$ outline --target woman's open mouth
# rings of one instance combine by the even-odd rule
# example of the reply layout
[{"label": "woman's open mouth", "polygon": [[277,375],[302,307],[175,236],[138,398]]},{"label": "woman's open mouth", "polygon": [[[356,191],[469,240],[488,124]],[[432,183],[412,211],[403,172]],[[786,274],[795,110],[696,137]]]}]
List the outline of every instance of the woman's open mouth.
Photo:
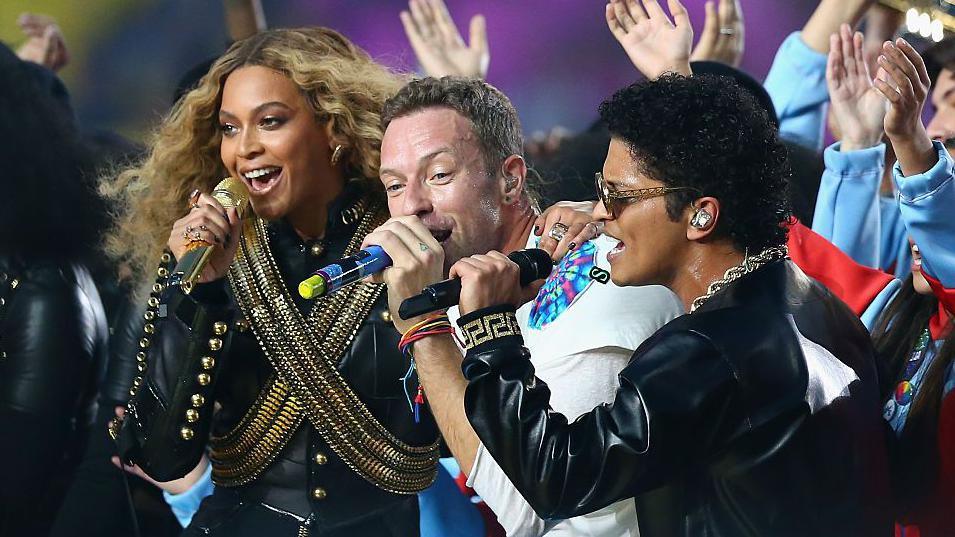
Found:
[{"label": "woman's open mouth", "polygon": [[245,172],[241,174],[249,188],[250,193],[256,195],[261,195],[265,194],[275,187],[279,182],[282,176],[282,167],[268,166],[266,167],[258,168]]}]

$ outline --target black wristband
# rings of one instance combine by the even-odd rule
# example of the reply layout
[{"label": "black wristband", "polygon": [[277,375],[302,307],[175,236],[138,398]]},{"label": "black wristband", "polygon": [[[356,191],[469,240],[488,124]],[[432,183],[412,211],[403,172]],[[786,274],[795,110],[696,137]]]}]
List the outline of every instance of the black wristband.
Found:
[{"label": "black wristband", "polygon": [[523,340],[514,307],[509,303],[485,308],[471,312],[461,317],[457,321],[466,350],[480,352],[503,346],[514,345],[523,345]]}]

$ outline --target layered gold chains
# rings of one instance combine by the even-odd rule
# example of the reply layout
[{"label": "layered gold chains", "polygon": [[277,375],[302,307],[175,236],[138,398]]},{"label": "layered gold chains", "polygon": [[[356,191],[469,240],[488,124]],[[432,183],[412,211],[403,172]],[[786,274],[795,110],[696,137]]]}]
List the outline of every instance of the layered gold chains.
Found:
[{"label": "layered gold chains", "polygon": [[743,261],[739,264],[729,268],[724,274],[723,278],[716,280],[709,285],[706,294],[696,298],[691,304],[690,313],[702,306],[707,300],[726,286],[746,274],[750,273],[767,264],[774,261],[786,258],[788,255],[788,248],[785,246],[778,246],[774,247],[769,247],[754,256],[745,255]]},{"label": "layered gold chains", "polygon": [[[243,420],[244,425],[224,437],[212,454],[214,462],[226,463],[219,473],[219,481],[248,481],[250,473],[260,473],[286,443],[305,416],[329,445],[352,470],[380,488],[393,493],[412,494],[427,488],[435,479],[439,454],[438,442],[425,446],[411,446],[398,439],[374,417],[337,369],[337,360],[354,338],[361,324],[384,289],[383,285],[359,282],[317,301],[306,319],[297,309],[282,279],[267,241],[264,221],[258,218],[246,220],[243,240],[230,270],[230,280],[239,306],[251,326],[259,344],[278,377],[254,406],[256,417]],[[388,217],[382,201],[374,201],[366,211],[343,255],[350,255],[357,251],[364,236]],[[263,447],[253,461],[242,455],[250,445]]]}]

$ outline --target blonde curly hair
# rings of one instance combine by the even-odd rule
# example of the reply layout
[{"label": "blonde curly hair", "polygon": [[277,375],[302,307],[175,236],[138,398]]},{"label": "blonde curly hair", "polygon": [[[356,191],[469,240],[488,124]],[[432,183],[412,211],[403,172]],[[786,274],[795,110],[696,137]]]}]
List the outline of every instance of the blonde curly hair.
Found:
[{"label": "blonde curly hair", "polygon": [[220,159],[219,147],[221,138],[218,116],[223,86],[227,77],[238,68],[251,65],[263,66],[282,73],[297,85],[314,112],[316,121],[330,124],[334,139],[341,141],[345,149],[345,177],[362,177],[373,188],[380,189],[378,174],[382,133],[380,115],[384,101],[400,88],[402,79],[374,61],[363,51],[337,32],[326,28],[310,28],[269,30],[236,43],[213,64],[198,86],[178,101],[151,139],[144,162],[103,180],[100,191],[115,202],[115,223],[105,242],[106,252],[121,264],[120,277],[135,287],[149,279],[167,241],[169,230],[188,210],[187,197],[195,188],[207,193],[228,174]]}]

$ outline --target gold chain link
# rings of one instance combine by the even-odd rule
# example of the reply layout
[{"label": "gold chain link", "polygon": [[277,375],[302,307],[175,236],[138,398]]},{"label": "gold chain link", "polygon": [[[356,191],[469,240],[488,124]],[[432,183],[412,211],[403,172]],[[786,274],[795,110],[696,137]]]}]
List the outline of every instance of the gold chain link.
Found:
[{"label": "gold chain link", "polygon": [[[317,301],[306,320],[297,309],[281,277],[265,236],[264,220],[254,218],[246,221],[243,240],[230,271],[230,280],[239,306],[251,325],[261,348],[279,377],[269,386],[268,394],[258,399],[237,428],[214,443],[213,460],[223,468],[213,472],[225,483],[249,482],[272,461],[301,423],[303,413],[329,445],[352,470],[380,488],[393,493],[412,494],[427,488],[435,479],[439,454],[438,441],[426,446],[410,446],[396,437],[375,418],[338,371],[336,360],[355,337],[361,324],[384,289],[384,285],[359,282]],[[356,251],[365,235],[388,217],[383,204],[378,200],[367,210],[344,253],[349,256]]]}]

